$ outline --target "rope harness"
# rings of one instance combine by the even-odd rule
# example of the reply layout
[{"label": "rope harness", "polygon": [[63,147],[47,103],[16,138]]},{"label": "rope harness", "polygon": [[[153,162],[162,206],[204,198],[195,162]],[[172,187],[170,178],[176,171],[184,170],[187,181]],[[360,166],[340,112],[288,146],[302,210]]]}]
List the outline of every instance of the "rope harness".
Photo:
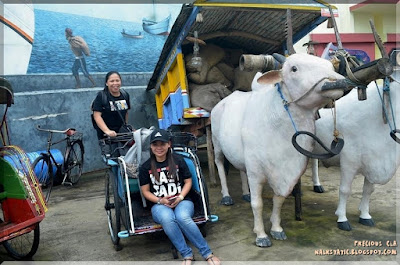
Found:
[{"label": "rope harness", "polygon": [[[375,80],[375,82],[376,88],[382,105],[383,115],[384,113],[384,118],[387,122],[389,126],[390,130],[390,135],[395,142],[400,143],[400,139],[396,136],[396,133],[400,133],[400,130],[395,128],[397,128],[395,118],[395,113],[393,109],[393,106],[390,93],[390,82],[388,77],[384,78],[384,83],[382,91],[383,95],[382,95],[376,82]],[[392,119],[393,127],[389,119],[389,116],[387,108],[385,103],[384,96],[387,95],[388,97],[389,107],[392,115]]]},{"label": "rope harness", "polygon": [[[350,55],[347,51],[342,49],[343,50],[337,50],[334,55],[332,59],[332,63],[334,66],[337,72],[342,75],[347,77],[346,79],[346,83],[347,83],[349,87],[356,87],[364,89],[368,88],[367,87],[367,85],[356,77],[353,73],[353,69],[360,67],[362,64],[358,61],[356,57]],[[345,95],[351,91],[349,90],[343,95]]]},{"label": "rope harness", "polygon": [[[280,83],[276,83],[277,90],[282,100],[284,108],[288,114],[295,131],[295,133],[292,137],[292,143],[296,150],[302,154],[310,158],[319,159],[327,159],[339,154],[342,149],[344,145],[344,140],[338,137],[339,133],[336,127],[336,107],[334,113],[335,113],[334,118],[334,140],[332,141],[330,149],[324,145],[320,139],[315,135],[310,132],[304,131],[298,131],[298,130],[289,109],[289,104],[294,103],[298,101],[303,98],[311,92],[321,81],[327,78],[323,78],[315,84],[305,93],[297,99],[293,101],[289,102],[287,101],[282,92]],[[314,139],[323,149],[328,152],[324,154],[319,154],[313,153],[302,148],[296,141],[298,136],[303,134],[307,135]]]}]

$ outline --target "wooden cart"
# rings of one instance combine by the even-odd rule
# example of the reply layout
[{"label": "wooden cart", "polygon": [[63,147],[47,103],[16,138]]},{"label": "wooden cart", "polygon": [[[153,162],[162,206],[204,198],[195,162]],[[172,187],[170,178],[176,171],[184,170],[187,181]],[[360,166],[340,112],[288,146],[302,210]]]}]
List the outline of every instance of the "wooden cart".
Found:
[{"label": "wooden cart", "polygon": [[156,89],[156,104],[159,127],[165,129],[187,131],[199,136],[206,134],[210,177],[212,183],[216,184],[213,149],[211,141],[210,118],[210,112],[196,106],[191,105],[185,61],[185,57],[198,47],[201,52],[202,46],[195,46],[200,43],[213,44],[225,49],[239,49],[248,54],[271,54],[276,53],[285,54],[287,37],[285,33],[287,8],[291,10],[293,43],[299,40],[328,18],[322,15],[328,12],[328,6],[320,1],[309,1],[305,4],[300,4],[296,1],[287,1],[283,4],[271,3],[272,1],[249,1],[244,2],[222,1],[196,1],[192,4],[184,4],[176,20],[166,41],[153,74],[148,84],[147,90]]}]

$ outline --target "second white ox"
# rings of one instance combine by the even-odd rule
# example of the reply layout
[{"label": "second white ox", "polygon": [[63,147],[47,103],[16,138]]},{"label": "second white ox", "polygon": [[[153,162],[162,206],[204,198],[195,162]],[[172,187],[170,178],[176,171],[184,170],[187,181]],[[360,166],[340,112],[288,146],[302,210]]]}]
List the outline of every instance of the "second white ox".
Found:
[{"label": "second white ox", "polygon": [[[349,95],[336,102],[337,112],[337,128],[345,140],[345,144],[341,153],[333,158],[323,161],[324,166],[340,166],[341,176],[339,194],[339,201],[337,209],[335,213],[338,217],[337,224],[340,229],[348,231],[352,229],[350,224],[346,216],[346,209],[347,201],[351,193],[352,182],[357,174],[362,174],[364,177],[364,182],[362,198],[359,207],[360,212],[359,221],[362,225],[373,226],[374,222],[369,212],[369,203],[371,195],[374,189],[374,184],[384,184],[391,180],[400,164],[400,145],[393,140],[390,135],[390,125],[394,130],[394,124],[400,124],[400,98],[399,94],[400,85],[393,81],[390,86],[390,92],[394,113],[391,113],[390,104],[385,107],[388,117],[388,124],[384,124],[382,112],[382,103],[375,84],[371,83],[368,87],[368,99],[364,101],[358,101],[357,95],[357,91],[351,91]],[[323,140],[333,128],[333,120],[329,110],[320,110],[321,118],[316,122],[317,130],[317,135]],[[319,184],[318,175],[318,160],[313,160],[313,171],[314,191]],[[394,74],[397,80],[400,75],[400,71]],[[316,152],[321,151],[316,146]]]},{"label": "second white ox", "polygon": [[[242,177],[247,173],[251,196],[251,205],[254,217],[254,231],[257,235],[256,245],[262,247],[270,246],[271,242],[264,229],[262,214],[262,191],[264,183],[268,182],[274,192],[273,203],[273,208],[270,220],[272,224],[271,235],[274,239],[285,240],[286,236],[280,224],[280,213],[282,204],[291,191],[306,168],[308,158],[296,151],[291,142],[291,138],[295,131],[290,118],[283,105],[281,96],[274,85],[279,82],[284,97],[290,102],[289,109],[298,130],[315,133],[315,112],[333,99],[340,98],[343,94],[342,89],[328,90],[321,90],[322,85],[326,82],[345,78],[335,72],[331,63],[321,58],[305,54],[295,54],[288,57],[281,70],[268,72],[259,77],[257,88],[251,92],[242,92],[236,91],[218,103],[211,112],[212,136],[216,162],[222,187],[222,193],[224,197],[229,196],[223,164],[224,155],[234,167],[241,171]],[[309,137],[298,137],[300,146],[308,150],[313,150],[313,140]]]}]

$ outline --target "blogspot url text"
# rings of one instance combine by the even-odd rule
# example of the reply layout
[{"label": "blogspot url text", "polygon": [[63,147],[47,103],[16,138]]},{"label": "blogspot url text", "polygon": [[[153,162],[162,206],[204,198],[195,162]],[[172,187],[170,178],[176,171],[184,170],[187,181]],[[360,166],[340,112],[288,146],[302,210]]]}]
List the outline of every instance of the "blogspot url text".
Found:
[{"label": "blogspot url text", "polygon": [[365,249],[367,250],[361,249],[326,249],[328,250],[318,249],[320,250],[315,250],[315,255],[322,256],[329,255],[342,256],[346,255],[350,256],[365,255],[386,255],[384,256],[391,255],[397,255],[397,250],[395,249]]},{"label": "blogspot url text", "polygon": [[[398,245],[396,241],[388,241],[384,242],[380,241],[362,241],[355,241],[353,247],[371,247],[367,249],[356,249],[352,248],[344,249],[318,249],[314,251],[316,256],[325,256],[329,255],[342,256],[348,255],[346,256],[369,255],[383,255],[381,256],[397,255],[397,250],[396,248]],[[385,246],[389,248],[376,248],[379,247],[383,247]]]}]

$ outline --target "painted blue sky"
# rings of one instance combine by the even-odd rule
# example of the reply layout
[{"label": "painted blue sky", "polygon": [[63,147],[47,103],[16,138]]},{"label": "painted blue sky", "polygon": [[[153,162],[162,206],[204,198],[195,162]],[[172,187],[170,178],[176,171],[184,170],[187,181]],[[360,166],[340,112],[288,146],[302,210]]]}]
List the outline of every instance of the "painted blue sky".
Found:
[{"label": "painted blue sky", "polygon": [[152,4],[61,4],[34,4],[34,8],[43,10],[66,13],[107,19],[108,19],[141,23],[143,17],[149,18],[148,17],[152,16],[154,9],[157,16],[157,20],[165,17],[169,14],[171,14],[171,20],[174,21],[179,14],[182,4],[157,4],[153,6]]}]

